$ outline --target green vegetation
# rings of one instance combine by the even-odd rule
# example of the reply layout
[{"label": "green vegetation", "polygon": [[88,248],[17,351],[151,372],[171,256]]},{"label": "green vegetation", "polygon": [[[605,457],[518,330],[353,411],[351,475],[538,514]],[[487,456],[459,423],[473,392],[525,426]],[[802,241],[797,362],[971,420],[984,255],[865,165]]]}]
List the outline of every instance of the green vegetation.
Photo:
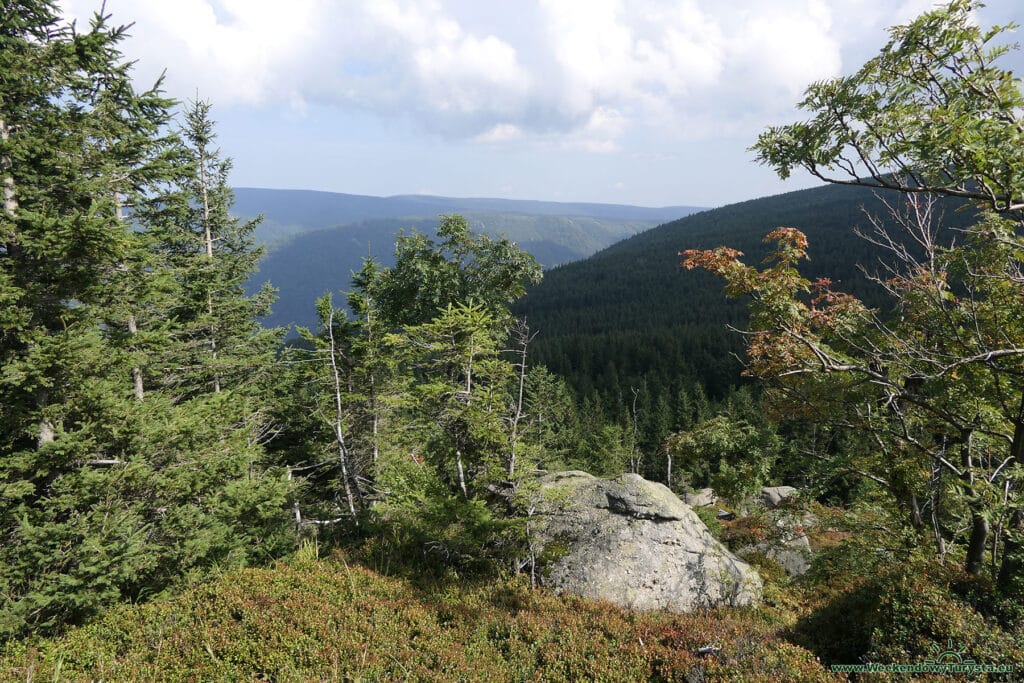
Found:
[{"label": "green vegetation", "polygon": [[[775,610],[706,612],[687,616],[629,613],[605,604],[569,597],[559,598],[531,590],[527,582],[416,582],[382,575],[339,557],[326,560],[303,559],[269,569],[236,570],[170,601],[115,608],[95,623],[72,631],[63,639],[17,644],[0,659],[0,676],[13,679],[192,680],[272,679],[282,681],[331,680],[448,680],[507,681],[649,680],[684,681],[704,676],[715,680],[834,681],[809,652],[782,639],[783,626]],[[719,644],[718,655],[698,655],[699,648]]]},{"label": "green vegetation", "polygon": [[268,463],[261,442],[266,431],[264,392],[281,336],[259,327],[254,318],[266,310],[267,293],[247,298],[241,285],[259,256],[247,238],[253,227],[230,219],[225,164],[211,152],[212,129],[206,104],[196,103],[187,114],[181,134],[168,133],[170,103],[155,90],[136,94],[116,47],[124,33],[98,16],[84,33],[59,25],[49,2],[25,2],[13,13],[20,21],[4,25],[1,69],[13,84],[0,103],[4,205],[0,221],[0,367],[0,638],[53,627],[88,616],[112,603],[159,594],[213,568],[262,561],[292,547],[292,534],[280,512],[288,494],[283,470]]},{"label": "green vegetation", "polygon": [[362,521],[399,524],[401,534],[429,548],[439,565],[467,568],[515,560],[525,550],[518,523],[506,513],[520,503],[522,481],[536,467],[531,458],[539,439],[524,418],[527,360],[524,345],[518,366],[501,355],[512,324],[506,306],[541,276],[536,260],[507,241],[474,234],[461,216],[442,217],[438,243],[417,232],[398,239],[394,266],[388,269],[368,260],[355,279],[356,289],[347,297],[352,319],[336,308],[329,293],[318,301],[319,328],[300,331],[305,343],[283,358],[282,381],[292,388],[292,401],[278,418],[284,429],[272,445],[294,474],[301,474],[305,484],[294,499],[295,513],[300,529],[346,518],[349,532]]},{"label": "green vegetation", "polygon": [[[513,307],[515,313],[528,319],[532,327],[541,332],[533,348],[535,361],[568,381],[577,394],[599,407],[607,418],[620,420],[632,402],[632,389],[640,391],[638,406],[643,444],[653,452],[671,431],[681,429],[698,384],[715,401],[724,401],[732,389],[741,384],[743,340],[727,327],[744,328],[748,314],[743,300],[722,300],[720,283],[707,274],[682,272],[676,254],[680,249],[711,248],[724,243],[745,253],[753,264],[768,255],[761,237],[780,225],[797,227],[809,237],[807,277],[825,277],[874,306],[885,304],[883,292],[863,275],[857,264],[872,265],[887,253],[855,235],[852,228],[872,229],[867,216],[875,215],[892,225],[881,201],[865,188],[833,186],[790,193],[709,210],[660,226],[614,245],[585,260],[547,270],[544,281]],[[950,199],[944,204],[947,234],[973,223],[973,213],[956,209],[963,204]],[[665,406],[669,415],[667,429],[657,427]]]},{"label": "green vegetation", "polygon": [[[47,0],[21,0],[0,31],[0,70],[10,83],[0,100],[0,369],[0,664],[6,677],[147,679],[472,678],[491,680],[831,680],[821,663],[918,662],[949,642],[982,662],[1024,666],[1024,449],[1024,180],[1020,81],[994,63],[1003,50],[970,21],[971,4],[958,0],[893,30],[892,42],[856,75],[811,86],[804,104],[811,121],[767,130],[754,149],[783,176],[797,165],[851,187],[826,188],[708,212],[634,238],[584,263],[550,273],[562,299],[541,286],[538,261],[508,239],[476,233],[462,215],[442,215],[435,230],[400,235],[392,262],[362,261],[342,308],[330,290],[307,301],[317,323],[292,344],[259,325],[273,291],[244,292],[262,252],[254,246],[255,223],[232,218],[228,163],[216,154],[209,104],[191,103],[177,121],[158,89],[137,93],[117,47],[124,33],[99,16],[84,33],[62,24]],[[611,475],[629,470],[681,489],[712,485],[736,519],[700,512],[724,542],[759,567],[766,584],[763,608],[688,614],[634,614],[529,587],[558,546],[539,553],[530,532],[537,472],[571,467]],[[809,575],[792,581],[761,544],[783,535],[775,513],[793,513],[817,555]],[[799,484],[802,493],[789,509],[745,513],[763,484]],[[712,249],[717,229],[749,219],[735,246]],[[863,217],[854,207],[872,189],[896,190],[867,204],[884,215]],[[798,271],[815,241],[824,244],[810,277]],[[772,224],[782,215],[807,221],[806,231]],[[857,248],[845,232],[857,221],[868,228]],[[685,266],[712,273],[682,274],[672,262],[682,246]],[[715,274],[738,301],[720,306]],[[740,364],[727,350],[745,351],[746,384],[738,386]],[[731,336],[724,324],[746,325],[748,334]],[[856,260],[877,268],[857,275]],[[531,286],[525,309],[512,308]]]},{"label": "green vegetation", "polygon": [[[250,288],[269,281],[279,287],[279,298],[270,314],[263,319],[266,325],[312,325],[314,321],[308,303],[326,290],[345,290],[351,287],[351,275],[360,270],[362,259],[371,256],[385,265],[393,265],[393,246],[402,232],[413,230],[434,238],[438,219],[436,212],[428,217],[381,218],[365,219],[337,226],[303,230],[291,238],[272,241],[266,236],[269,252],[260,263],[259,271],[250,280]],[[574,216],[487,212],[463,212],[464,216],[472,229],[493,239],[508,238],[547,267],[584,258],[617,241],[648,229],[657,224],[654,220],[625,220]],[[303,273],[300,279],[294,273]]]},{"label": "green vegetation", "polygon": [[[1024,474],[1024,327],[1020,299],[1024,189],[1017,174],[1024,173],[1024,159],[1019,144],[1024,97],[1014,77],[993,64],[1007,48],[986,46],[1000,29],[984,33],[970,22],[971,3],[957,2],[892,31],[892,42],[853,77],[812,86],[802,106],[818,114],[811,122],[768,130],[755,146],[761,158],[785,176],[796,163],[824,177],[823,167],[852,175],[846,182],[900,190],[911,196],[905,206],[887,205],[896,229],[877,223],[870,238],[894,257],[884,272],[872,278],[891,300],[891,315],[872,310],[853,295],[836,290],[827,278],[809,282],[795,268],[806,256],[807,236],[793,228],[779,228],[764,238],[776,245],[763,270],[742,265],[734,248],[684,252],[686,267],[702,267],[726,278],[728,294],[751,296],[751,335],[747,335],[748,373],[770,381],[773,404],[825,429],[852,429],[871,434],[874,442],[839,454],[824,455],[833,470],[845,467],[884,486],[905,521],[922,536],[932,534],[938,556],[945,557],[951,543],[965,548],[964,570],[980,576],[989,558],[1002,591],[1017,590],[1022,509],[1019,492]],[[938,238],[940,220],[929,195],[969,196],[985,214],[957,243],[946,246]],[[975,134],[987,126],[986,140],[995,137],[1001,144],[984,147]],[[861,159],[869,177],[860,179],[848,158]],[[923,507],[930,507],[931,525],[924,520]],[[953,529],[971,530],[966,541]],[[917,243],[919,255],[901,245]]]},{"label": "green vegetation", "polygon": [[[896,634],[873,649],[879,656],[918,655],[923,624],[936,634],[953,626],[929,616],[927,605],[951,593],[950,581],[928,576],[955,562],[973,579],[974,608],[995,615],[1009,633],[1018,627],[1017,609],[1006,607],[1024,598],[1024,498],[1024,332],[1020,267],[1024,253],[1024,159],[1020,145],[1024,100],[1019,81],[994,63],[1008,48],[988,45],[1001,29],[983,32],[971,21],[971,2],[954,2],[893,30],[891,42],[854,76],[812,85],[800,106],[814,113],[810,121],[767,130],[755,146],[760,159],[785,176],[797,165],[831,181],[891,189],[909,195],[903,203],[886,203],[891,223],[875,222],[867,238],[892,257],[872,279],[889,301],[875,310],[825,277],[811,282],[796,269],[807,253],[808,237],[795,228],[777,228],[764,239],[775,247],[761,269],[743,264],[740,251],[727,247],[682,252],[686,268],[703,268],[726,279],[726,294],[749,298],[748,373],[767,382],[767,404],[776,415],[814,433],[802,444],[820,478],[846,473],[865,486],[850,516],[887,529],[879,541],[892,549],[902,546],[921,576],[885,586],[878,598],[888,611],[886,627]],[[953,244],[942,241],[935,195],[970,198],[978,208],[975,220]],[[1001,643],[1008,635],[971,610],[950,609],[949,621],[964,620],[981,650],[986,638]]]}]

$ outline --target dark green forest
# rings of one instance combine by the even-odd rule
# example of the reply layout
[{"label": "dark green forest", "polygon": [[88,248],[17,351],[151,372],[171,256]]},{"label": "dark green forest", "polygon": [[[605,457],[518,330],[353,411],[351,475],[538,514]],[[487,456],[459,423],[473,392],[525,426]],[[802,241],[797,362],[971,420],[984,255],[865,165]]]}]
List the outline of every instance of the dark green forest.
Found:
[{"label": "dark green forest", "polygon": [[[0,44],[0,669],[7,678],[279,680],[451,677],[560,680],[840,680],[829,664],[922,662],[944,646],[984,662],[1024,667],[1024,108],[1021,80],[1000,66],[1006,27],[978,28],[970,1],[955,0],[891,30],[889,42],[853,75],[812,84],[800,104],[805,120],[766,129],[750,149],[784,179],[799,167],[829,186],[708,210],[634,236],[578,263],[544,272],[537,258],[508,237],[474,230],[469,217],[453,213],[395,237],[389,259],[362,258],[355,273],[338,271],[334,291],[305,293],[309,324],[293,336],[264,324],[274,304],[274,288],[246,289],[262,258],[257,221],[238,218],[210,102],[168,100],[159,83],[139,87],[121,47],[127,29],[98,13],[88,27],[66,24],[50,0],[20,0],[3,8]],[[567,549],[536,544],[540,476],[568,468],[609,477],[631,472],[662,483],[669,498],[709,486],[718,495],[714,507],[686,508],[707,532],[758,569],[764,585],[761,605],[646,615],[545,590],[546,571]],[[792,577],[769,550],[781,527],[757,502],[766,486],[799,486],[788,506],[811,553],[808,573]]]},{"label": "dark green forest", "polygon": [[[770,251],[762,238],[777,226],[797,227],[809,237],[808,262],[802,270],[809,279],[828,276],[839,288],[877,306],[886,306],[884,292],[864,275],[882,270],[890,255],[856,232],[870,232],[870,216],[891,227],[892,220],[880,198],[899,201],[897,193],[879,188],[829,186],[779,195],[708,210],[658,227],[614,245],[585,260],[554,268],[512,308],[540,333],[532,350],[536,361],[567,380],[580,397],[587,397],[613,418],[632,406],[633,389],[639,392],[638,408],[648,449],[662,442],[667,433],[686,423],[686,394],[701,385],[711,399],[721,401],[743,383],[743,338],[730,329],[747,327],[747,300],[722,298],[720,281],[707,274],[682,270],[677,252],[687,249],[705,249],[726,244],[743,252],[751,263],[761,262]],[[944,239],[951,243],[961,229],[976,220],[976,213],[962,201],[950,199],[942,203]]]}]

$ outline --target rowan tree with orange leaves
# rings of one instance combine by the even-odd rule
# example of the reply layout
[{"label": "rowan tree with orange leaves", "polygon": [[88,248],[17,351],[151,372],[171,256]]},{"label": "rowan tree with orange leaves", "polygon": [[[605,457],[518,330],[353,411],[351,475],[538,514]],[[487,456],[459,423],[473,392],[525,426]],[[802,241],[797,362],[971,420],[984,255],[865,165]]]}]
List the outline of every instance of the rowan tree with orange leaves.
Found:
[{"label": "rowan tree with orange leaves", "polygon": [[[796,269],[808,250],[806,237],[795,228],[779,228],[765,238],[776,247],[761,269],[743,263],[739,252],[724,247],[680,252],[683,267],[704,269],[725,278],[727,295],[750,297],[747,374],[766,380],[775,410],[820,425],[839,425],[858,434],[857,446],[840,453],[813,453],[833,472],[865,477],[885,493],[891,510],[921,541],[930,538],[939,556],[961,558],[966,571],[977,576],[989,567],[1003,593],[1024,590],[1024,466],[1024,100],[1019,79],[996,63],[1010,48],[990,44],[1007,26],[984,31],[974,21],[975,2],[957,0],[892,30],[890,43],[853,76],[812,84],[800,106],[814,114],[809,121],[768,129],[752,149],[784,178],[797,166],[828,182],[873,186],[882,190],[891,221],[869,217],[873,229],[862,234],[887,254],[868,275],[889,297],[891,308],[875,311],[851,295],[836,291],[828,280],[808,281]],[[942,231],[939,196],[972,200],[981,219],[972,229],[952,234]]]}]

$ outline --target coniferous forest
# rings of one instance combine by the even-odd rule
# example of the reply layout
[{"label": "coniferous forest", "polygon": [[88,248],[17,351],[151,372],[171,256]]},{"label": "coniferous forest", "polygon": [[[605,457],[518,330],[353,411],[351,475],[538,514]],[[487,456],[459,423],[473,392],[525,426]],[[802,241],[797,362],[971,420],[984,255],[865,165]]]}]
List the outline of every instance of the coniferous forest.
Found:
[{"label": "coniferous forest", "polygon": [[[0,46],[0,678],[91,680],[846,680],[846,665],[969,662],[987,680],[1013,680],[1024,667],[1024,103],[1021,81],[998,61],[1009,49],[1005,26],[983,31],[972,19],[973,2],[954,0],[890,31],[891,41],[853,75],[809,85],[800,123],[765,129],[751,151],[782,177],[803,168],[827,186],[705,211],[636,235],[585,260],[543,272],[536,258],[505,236],[476,233],[463,215],[441,215],[430,230],[400,233],[387,264],[368,256],[357,273],[338,273],[338,288],[308,301],[310,325],[292,330],[264,326],[276,298],[273,283],[247,290],[264,254],[255,237],[259,221],[236,218],[229,161],[218,149],[215,106],[203,100],[177,102],[133,78],[131,57],[121,53],[127,29],[100,12],[89,26],[67,24],[51,0],[19,0],[2,8]],[[611,478],[630,472],[684,496],[707,533],[759,572],[757,604],[647,613],[549,590],[550,569],[572,550],[559,539],[541,544],[543,517],[568,508],[567,494],[541,489],[546,476],[566,469]],[[793,528],[764,504],[765,487],[792,492],[781,506],[799,520]],[[802,540],[807,565],[792,573],[777,548]]]}]

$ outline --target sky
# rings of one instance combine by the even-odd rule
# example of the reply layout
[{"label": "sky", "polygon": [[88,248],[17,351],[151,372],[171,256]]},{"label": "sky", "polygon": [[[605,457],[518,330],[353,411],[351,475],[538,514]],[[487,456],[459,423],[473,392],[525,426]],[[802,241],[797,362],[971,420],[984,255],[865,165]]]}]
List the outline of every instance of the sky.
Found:
[{"label": "sky", "polygon": [[[801,119],[795,105],[809,82],[853,72],[885,44],[888,28],[933,7],[934,0],[288,0],[106,0],[114,24],[134,23],[122,52],[134,61],[138,87],[149,86],[165,72],[164,90],[182,102],[198,98],[212,102],[221,151],[235,161],[232,182],[235,186],[319,190],[380,196],[414,194],[634,204],[716,206],[819,184],[805,175],[781,182],[770,169],[757,165],[748,149],[764,127]],[[1018,0],[990,0],[977,16],[984,27],[1022,18]],[[100,0],[62,0],[65,15],[84,24],[100,6]]]}]

